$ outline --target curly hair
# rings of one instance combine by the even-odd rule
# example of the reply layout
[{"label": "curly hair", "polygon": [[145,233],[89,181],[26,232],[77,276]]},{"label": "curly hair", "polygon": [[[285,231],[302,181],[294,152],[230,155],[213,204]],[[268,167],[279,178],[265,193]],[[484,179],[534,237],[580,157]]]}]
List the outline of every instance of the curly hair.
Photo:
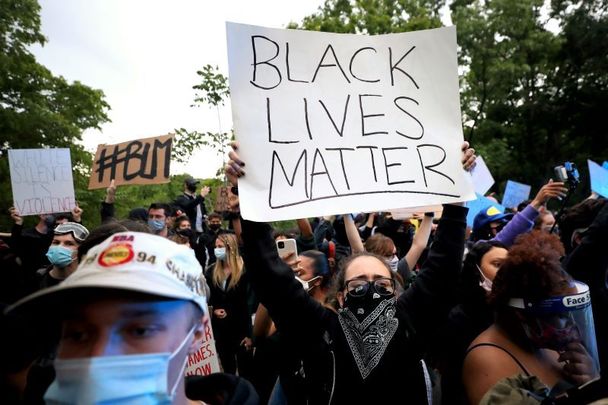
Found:
[{"label": "curly hair", "polygon": [[560,260],[564,253],[564,248],[557,236],[541,231],[533,231],[526,234],[520,235],[510,250],[507,258],[502,265],[493,282],[493,288],[489,298],[490,303],[496,308],[505,308],[510,298],[523,298],[533,301],[538,301],[559,294],[570,285],[572,279],[570,275],[562,269]]}]

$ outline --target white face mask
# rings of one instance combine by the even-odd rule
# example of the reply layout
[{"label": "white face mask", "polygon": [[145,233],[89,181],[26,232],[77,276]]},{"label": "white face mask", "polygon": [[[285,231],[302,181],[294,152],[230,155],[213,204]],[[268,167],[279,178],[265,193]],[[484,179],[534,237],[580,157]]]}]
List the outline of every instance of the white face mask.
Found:
[{"label": "white face mask", "polygon": [[82,405],[103,403],[122,404],[170,404],[174,398],[177,388],[184,377],[187,357],[177,376],[176,380],[169,386],[169,375],[170,361],[183,351],[190,341],[195,328],[193,328],[174,353],[159,353],[107,356],[71,359],[56,359],[54,364],[56,373],[56,378],[46,392],[44,398],[47,404],[75,404]]},{"label": "white face mask", "polygon": [[307,281],[302,280],[302,279],[297,276],[296,275],[296,280],[300,282],[305,290],[308,292],[313,288],[317,286],[316,285],[311,287],[310,284],[316,280],[321,278],[321,276],[317,276]]},{"label": "white face mask", "polygon": [[483,288],[487,293],[490,293],[492,289],[493,281],[488,278],[485,275],[478,264],[476,266],[481,275],[483,280],[479,282],[479,286]]},{"label": "white face mask", "polygon": [[399,259],[397,255],[394,255],[388,262],[389,265],[392,271],[397,272],[398,268]]}]

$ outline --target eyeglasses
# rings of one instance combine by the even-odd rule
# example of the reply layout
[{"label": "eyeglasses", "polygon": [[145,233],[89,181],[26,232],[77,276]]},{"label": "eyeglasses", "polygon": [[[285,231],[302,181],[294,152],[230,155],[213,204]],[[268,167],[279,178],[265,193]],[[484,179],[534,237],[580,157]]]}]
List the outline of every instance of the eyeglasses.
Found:
[{"label": "eyeglasses", "polygon": [[88,236],[89,232],[83,225],[73,222],[66,222],[68,223],[59,224],[54,230],[54,234],[61,235],[71,233],[75,240],[79,242],[83,242]]},{"label": "eyeglasses", "polygon": [[350,295],[357,297],[364,296],[367,292],[370,286],[373,286],[374,290],[379,294],[383,296],[389,296],[394,294],[395,290],[395,283],[393,279],[389,278],[377,278],[376,280],[370,281],[363,279],[355,279],[347,280],[345,284],[347,291]]}]

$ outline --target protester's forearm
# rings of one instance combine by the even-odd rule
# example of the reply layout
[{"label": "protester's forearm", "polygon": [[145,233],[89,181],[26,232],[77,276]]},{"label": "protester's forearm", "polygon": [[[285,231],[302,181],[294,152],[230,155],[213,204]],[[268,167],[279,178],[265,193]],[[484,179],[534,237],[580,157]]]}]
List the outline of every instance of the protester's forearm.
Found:
[{"label": "protester's forearm", "polygon": [[415,268],[415,266],[427,245],[430,235],[433,221],[433,217],[425,215],[412,241],[412,245],[407,253],[405,257],[409,268],[411,269]]},{"label": "protester's forearm", "polygon": [[350,214],[346,214],[344,217],[344,221],[346,233],[350,245],[353,253],[357,253],[365,251],[361,238],[354,222]]}]

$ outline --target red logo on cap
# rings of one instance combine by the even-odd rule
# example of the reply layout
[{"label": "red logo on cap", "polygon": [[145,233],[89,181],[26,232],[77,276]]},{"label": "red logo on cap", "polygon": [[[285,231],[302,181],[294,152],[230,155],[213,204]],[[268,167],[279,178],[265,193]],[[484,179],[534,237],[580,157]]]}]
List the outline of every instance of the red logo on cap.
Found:
[{"label": "red logo on cap", "polygon": [[118,243],[110,246],[100,254],[98,261],[99,264],[104,267],[109,267],[123,264],[128,262],[132,260],[134,256],[134,252],[131,244],[125,243]]}]

